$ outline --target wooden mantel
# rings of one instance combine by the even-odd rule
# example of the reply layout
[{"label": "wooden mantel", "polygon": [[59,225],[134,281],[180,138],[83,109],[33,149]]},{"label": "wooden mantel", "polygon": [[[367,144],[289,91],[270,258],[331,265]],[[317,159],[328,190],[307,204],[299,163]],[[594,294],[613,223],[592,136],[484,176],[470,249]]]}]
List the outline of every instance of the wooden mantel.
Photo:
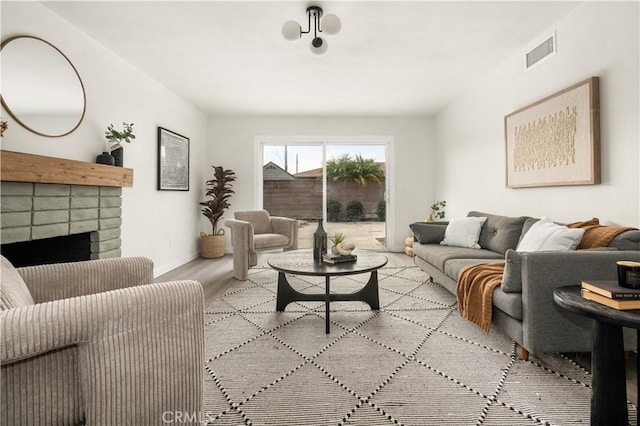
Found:
[{"label": "wooden mantel", "polygon": [[133,187],[133,169],[59,158],[1,150],[0,155],[0,181],[48,183],[97,186]]}]

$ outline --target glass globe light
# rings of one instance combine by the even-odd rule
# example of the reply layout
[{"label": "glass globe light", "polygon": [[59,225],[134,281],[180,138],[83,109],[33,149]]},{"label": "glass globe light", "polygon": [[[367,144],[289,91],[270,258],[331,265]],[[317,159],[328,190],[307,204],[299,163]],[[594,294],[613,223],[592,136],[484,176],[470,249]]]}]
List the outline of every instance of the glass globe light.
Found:
[{"label": "glass globe light", "polygon": [[289,20],[283,24],[282,33],[285,39],[290,41],[294,41],[301,38],[301,28],[300,24],[293,20]]},{"label": "glass globe light", "polygon": [[316,37],[311,41],[310,48],[312,52],[313,53],[317,55],[321,55],[325,53],[326,52],[328,48],[328,44],[326,40],[322,38],[318,37]]},{"label": "glass globe light", "polygon": [[340,32],[341,28],[341,21],[336,15],[332,14],[328,14],[323,17],[321,23],[322,32],[330,35],[334,35]]}]

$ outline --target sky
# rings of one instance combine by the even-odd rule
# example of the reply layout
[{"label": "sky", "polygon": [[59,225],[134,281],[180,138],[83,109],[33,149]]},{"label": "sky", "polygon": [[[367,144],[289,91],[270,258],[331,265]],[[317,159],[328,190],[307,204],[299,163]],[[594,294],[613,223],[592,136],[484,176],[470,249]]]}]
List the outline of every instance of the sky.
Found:
[{"label": "sky", "polygon": [[[265,145],[263,155],[263,164],[267,164],[270,160],[290,173],[294,174],[322,167],[322,159],[323,145],[290,145],[286,147],[286,154],[288,166],[285,169],[285,146]],[[349,154],[353,159],[358,154],[362,155],[365,159],[372,159],[377,162],[385,162],[385,145],[327,145],[327,160],[336,159],[345,154]]]}]

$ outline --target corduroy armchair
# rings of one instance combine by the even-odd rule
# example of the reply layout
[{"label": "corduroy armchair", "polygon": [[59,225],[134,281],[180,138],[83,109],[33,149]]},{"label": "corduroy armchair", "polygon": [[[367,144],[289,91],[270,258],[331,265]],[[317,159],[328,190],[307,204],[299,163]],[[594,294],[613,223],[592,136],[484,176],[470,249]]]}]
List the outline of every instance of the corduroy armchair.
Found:
[{"label": "corduroy armchair", "polygon": [[2,284],[0,296],[1,425],[134,425],[157,425],[188,416],[196,423],[201,415],[203,396],[204,341],[203,287],[196,281],[179,281],[153,284],[153,265],[151,260],[142,257],[109,259],[16,268],[2,256]]},{"label": "corduroy armchair", "polygon": [[227,219],[224,224],[231,229],[231,237],[233,248],[233,265],[234,277],[239,280],[247,280],[249,267],[257,265],[257,252],[275,249],[294,250],[298,248],[298,223],[296,219],[272,216],[265,210],[252,210],[250,211],[236,211],[234,215],[235,219]]}]

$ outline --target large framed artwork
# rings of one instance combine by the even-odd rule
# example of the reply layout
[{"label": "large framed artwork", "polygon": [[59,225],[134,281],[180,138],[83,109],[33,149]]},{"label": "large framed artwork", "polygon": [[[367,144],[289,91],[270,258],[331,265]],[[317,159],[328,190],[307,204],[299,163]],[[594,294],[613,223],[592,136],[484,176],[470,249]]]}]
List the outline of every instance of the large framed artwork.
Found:
[{"label": "large framed artwork", "polygon": [[511,188],[571,185],[600,184],[599,97],[599,77],[592,77],[505,116],[506,168],[506,187]]},{"label": "large framed artwork", "polygon": [[158,163],[157,186],[157,190],[164,190],[189,191],[189,138],[183,136],[161,127],[158,127]]}]

